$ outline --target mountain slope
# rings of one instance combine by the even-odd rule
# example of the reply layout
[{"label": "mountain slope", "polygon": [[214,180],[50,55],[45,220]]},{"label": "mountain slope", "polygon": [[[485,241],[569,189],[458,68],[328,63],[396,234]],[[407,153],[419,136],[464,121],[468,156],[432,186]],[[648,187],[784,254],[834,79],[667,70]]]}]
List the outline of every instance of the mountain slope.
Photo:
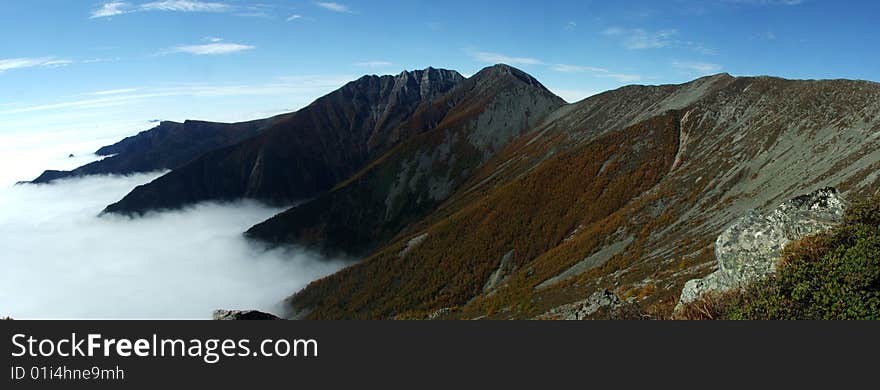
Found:
[{"label": "mountain slope", "polygon": [[401,229],[425,216],[457,189],[484,163],[511,140],[536,124],[550,112],[563,105],[563,101],[526,73],[505,65],[497,65],[483,70],[413,115],[417,122],[429,117],[438,123],[434,129],[411,138],[329,192],[312,201],[293,208],[253,227],[247,232],[248,236],[277,244],[294,243],[357,254],[363,254],[395,236]]},{"label": "mountain slope", "polygon": [[669,314],[685,281],[712,271],[712,243],[721,230],[751,208],[765,209],[812,189],[834,186],[849,194],[871,194],[880,188],[880,84],[857,81],[796,81],[765,77],[737,78],[719,75],[677,86],[625,87],[559,109],[499,153],[431,215],[413,224],[389,244],[378,249],[364,261],[312,284],[287,300],[292,313],[309,318],[424,318],[436,312],[451,318],[527,318],[541,315],[560,305],[580,300],[598,290],[608,289],[651,312]]},{"label": "mountain slope", "polygon": [[[429,313],[437,309],[462,305],[474,297],[494,289],[492,278],[500,282],[517,270],[525,271],[531,260],[558,245],[580,223],[598,223],[606,220],[611,213],[656,184],[673,163],[678,141],[677,115],[671,114],[603,137],[568,153],[553,157],[530,174],[497,188],[484,198],[467,206],[412,238],[395,243],[368,260],[314,283],[292,299],[296,309],[309,311],[313,318],[386,318],[413,311]],[[597,240],[609,233],[595,228],[591,233]],[[642,148],[656,149],[656,153],[641,153]],[[547,271],[533,269],[528,272],[547,274]],[[604,165],[605,160],[616,159],[614,164]],[[643,142],[630,143],[635,137]]]},{"label": "mountain slope", "polygon": [[108,157],[68,171],[47,170],[31,182],[35,184],[47,183],[63,178],[99,174],[124,174],[171,169],[179,167],[209,151],[237,143],[254,136],[276,121],[283,119],[287,115],[281,115],[273,118],[231,124],[200,121],[186,121],[182,123],[167,121],[161,122],[158,126],[99,149],[95,154]]},{"label": "mountain slope", "polygon": [[279,204],[287,204],[313,196],[332,187],[413,133],[425,129],[401,126],[419,107],[451,89],[464,79],[455,71],[429,68],[421,71],[404,72],[396,76],[364,76],[321,98],[286,118],[275,123],[258,136],[238,144],[210,152],[146,185],[138,187],[117,203],[107,207],[105,212],[140,213],[156,209],[174,208],[204,200],[228,200],[246,197]]}]

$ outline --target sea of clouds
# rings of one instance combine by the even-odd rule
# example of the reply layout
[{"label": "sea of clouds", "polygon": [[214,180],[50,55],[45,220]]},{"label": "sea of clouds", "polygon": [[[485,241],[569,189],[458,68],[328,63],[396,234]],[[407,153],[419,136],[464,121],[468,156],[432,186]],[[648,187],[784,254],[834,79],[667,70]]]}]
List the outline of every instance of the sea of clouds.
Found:
[{"label": "sea of clouds", "polygon": [[65,147],[54,143],[45,147],[35,146],[30,151],[5,144],[15,152],[0,157],[3,170],[0,176],[0,315],[16,318],[210,318],[213,309],[257,309],[281,314],[280,301],[313,280],[336,271],[350,263],[339,259],[327,259],[306,251],[290,248],[268,250],[242,238],[241,232],[281,210],[247,201],[226,204],[204,203],[178,211],[155,213],[139,218],[99,214],[105,206],[118,200],[133,188],[159,177],[160,172],[127,176],[96,176],[58,181],[48,185],[12,185],[15,181],[33,179],[43,168],[68,169],[98,157],[86,153],[68,159],[68,151],[95,150],[99,145],[69,145]]}]

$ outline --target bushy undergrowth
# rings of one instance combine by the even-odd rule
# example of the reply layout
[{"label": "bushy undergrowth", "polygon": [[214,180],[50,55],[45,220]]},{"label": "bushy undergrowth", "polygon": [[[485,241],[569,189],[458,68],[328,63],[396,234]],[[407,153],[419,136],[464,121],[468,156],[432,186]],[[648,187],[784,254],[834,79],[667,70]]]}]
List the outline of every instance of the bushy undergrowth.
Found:
[{"label": "bushy undergrowth", "polygon": [[791,243],[785,249],[776,275],[740,290],[721,294],[708,294],[679,310],[676,317],[684,319],[798,319],[822,320],[843,319],[880,319],[880,196],[854,202],[848,209],[844,224],[832,230]]}]

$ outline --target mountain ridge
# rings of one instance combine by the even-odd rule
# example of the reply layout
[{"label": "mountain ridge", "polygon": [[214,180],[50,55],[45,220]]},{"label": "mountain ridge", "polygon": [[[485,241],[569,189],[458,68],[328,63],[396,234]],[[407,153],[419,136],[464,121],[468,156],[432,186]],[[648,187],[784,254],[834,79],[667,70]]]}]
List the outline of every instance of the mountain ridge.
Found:
[{"label": "mountain ridge", "polygon": [[272,245],[301,245],[328,252],[337,250],[364,260],[310,284],[285,300],[289,317],[315,319],[364,318],[537,318],[588,297],[616,297],[641,312],[667,316],[675,305],[685,282],[712,273],[714,237],[749,210],[765,210],[797,195],[831,186],[847,196],[871,195],[880,191],[880,83],[855,80],[790,80],[773,77],[735,77],[723,72],[680,84],[620,87],[568,105],[529,74],[507,65],[495,65],[466,79],[451,73],[436,89],[422,87],[425,74],[403,73],[393,76],[365,76],[322,98],[250,139],[211,151],[130,194],[106,211],[127,213],[179,205],[203,200],[211,180],[228,180],[233,191],[215,191],[212,199],[252,198],[283,203],[298,198],[308,200],[248,229],[245,236]]},{"label": "mountain ridge", "polygon": [[[425,316],[442,309],[451,318],[470,318],[491,315],[502,319],[538,316],[556,306],[572,302],[605,287],[627,298],[637,297],[640,306],[662,312],[670,312],[685,280],[707,274],[712,260],[712,238],[747,209],[765,207],[817,187],[836,186],[855,194],[870,194],[880,188],[880,147],[876,142],[880,129],[877,84],[857,81],[797,81],[774,78],[735,78],[718,75],[681,85],[673,92],[666,86],[642,88],[629,87],[561,108],[542,124],[516,140],[472,178],[472,184],[490,180],[485,190],[470,195],[460,192],[431,215],[402,232],[394,241],[358,264],[313,283],[287,300],[291,312],[310,318],[405,318]],[[623,205],[609,206],[599,219],[588,211],[574,211],[576,219],[541,217],[539,213],[559,208],[560,199],[528,210],[526,199],[493,208],[507,212],[499,222],[468,229],[468,221],[494,214],[473,208],[487,199],[510,197],[520,191],[537,197],[544,185],[511,190],[518,181],[557,176],[547,167],[567,161],[598,158],[601,148],[587,154],[577,149],[620,136],[620,118],[628,115],[646,129],[656,128],[658,118],[668,117],[677,128],[675,152],[665,152],[669,162],[642,171],[663,177]],[[622,105],[634,90],[663,92],[609,119],[593,113],[608,113],[602,104]],[[540,240],[529,245],[500,243],[490,249],[483,247],[503,236],[504,225],[520,226],[518,234]],[[608,187],[601,182],[587,182],[579,189],[546,193],[577,199],[579,191],[619,192],[630,186]],[[598,171],[618,171],[639,158],[641,152],[607,157]],[[617,144],[644,150],[652,140],[632,131]],[[534,289],[584,260],[593,264],[567,279]],[[439,290],[412,301],[401,298],[431,292],[427,286],[439,282]],[[465,245],[469,250],[451,258],[445,252]],[[456,228],[481,237],[472,244]],[[582,209],[564,201],[561,213]],[[501,280],[492,288],[481,292],[488,279]],[[545,233],[534,235],[523,233],[540,227]],[[439,271],[445,267],[468,272]],[[484,253],[469,261],[470,253]],[[389,284],[396,294],[386,295]],[[645,113],[649,120],[638,122]]]},{"label": "mountain ridge", "polygon": [[[388,240],[411,222],[430,212],[509,140],[517,136],[564,102],[533,78],[522,71],[503,65],[484,69],[438,99],[448,110],[434,129],[423,133],[396,148],[317,199],[286,211],[247,230],[246,236],[277,244],[305,244],[360,254]],[[526,114],[516,119],[517,113]]]},{"label": "mountain ridge", "polygon": [[169,209],[204,200],[232,200],[245,197],[281,205],[301,201],[329,188],[355,171],[362,165],[399,141],[394,135],[399,123],[422,104],[422,96],[433,96],[448,90],[463,79],[456,71],[432,69],[407,73],[418,77],[388,76],[364,76],[319,99],[269,128],[259,136],[228,148],[211,151],[191,163],[131,192],[118,202],[108,206],[104,212],[138,214],[154,209]]},{"label": "mountain ridge", "polygon": [[29,183],[46,184],[58,179],[100,174],[125,174],[165,170],[178,168],[206,152],[243,141],[256,135],[269,125],[291,114],[283,114],[269,118],[235,123],[226,123],[188,120],[183,122],[163,121],[157,126],[121,140],[114,144],[101,147],[94,153],[105,158],[82,166],[70,171],[47,170]]}]

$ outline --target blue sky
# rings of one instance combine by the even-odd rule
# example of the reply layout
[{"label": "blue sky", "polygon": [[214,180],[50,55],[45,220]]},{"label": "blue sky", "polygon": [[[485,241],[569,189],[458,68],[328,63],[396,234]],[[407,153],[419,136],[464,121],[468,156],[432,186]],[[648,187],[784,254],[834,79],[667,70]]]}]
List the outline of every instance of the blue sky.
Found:
[{"label": "blue sky", "polygon": [[847,78],[880,80],[880,52],[877,48],[879,1],[773,0],[567,1],[401,1],[161,0],[5,0],[0,17],[0,133],[19,134],[42,131],[64,132],[73,137],[113,137],[150,127],[149,120],[189,118],[228,121],[256,118],[293,110],[363,74],[388,74],[430,66],[456,69],[467,76],[492,63],[505,62],[525,70],[570,102],[626,84],[680,83],[709,73],[727,72],[736,75],[774,75],[792,78]]}]

